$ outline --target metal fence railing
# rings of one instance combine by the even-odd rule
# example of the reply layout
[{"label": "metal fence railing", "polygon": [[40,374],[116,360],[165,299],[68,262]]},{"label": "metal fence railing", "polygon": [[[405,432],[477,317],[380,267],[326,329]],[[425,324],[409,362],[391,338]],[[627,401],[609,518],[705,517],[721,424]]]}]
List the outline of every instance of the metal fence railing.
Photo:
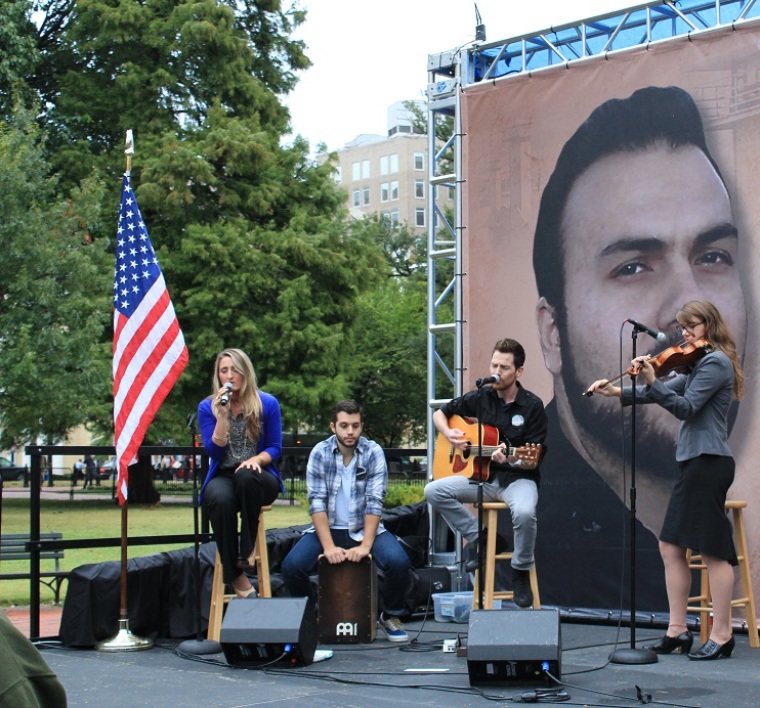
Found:
[{"label": "metal fence railing", "polygon": [[[111,446],[45,446],[28,446],[25,450],[31,461],[28,474],[22,481],[13,481],[10,485],[23,485],[29,488],[29,516],[30,638],[40,639],[40,565],[42,553],[58,550],[120,546],[120,538],[92,538],[49,541],[41,539],[41,502],[43,489],[49,492],[51,487],[74,498],[71,474],[55,475],[56,468],[52,466],[53,475],[46,474],[44,460],[59,455],[85,456],[92,455],[94,459],[111,459],[116,451]],[[167,455],[181,457],[188,462],[187,467],[172,470],[171,477],[159,470],[152,481],[153,487],[160,494],[186,494],[192,504],[197,497],[192,493],[198,488],[208,469],[208,457],[203,449],[195,446],[142,446],[137,453],[141,459]],[[385,449],[390,476],[394,483],[422,486],[427,480],[426,449],[422,448]],[[306,496],[305,471],[310,448],[302,447],[287,448],[283,449],[281,469],[286,489],[285,498],[293,501]],[[130,537],[129,546],[184,543],[193,544],[197,538],[193,534]],[[104,486],[115,500],[116,482],[113,473],[108,480],[100,479],[101,487],[94,487],[93,491],[103,493]],[[2,503],[4,483],[0,479],[0,528],[2,519]],[[208,540],[208,524],[201,531],[202,540]],[[77,498],[86,493],[78,487]],[[181,473],[186,468],[189,473]]]}]

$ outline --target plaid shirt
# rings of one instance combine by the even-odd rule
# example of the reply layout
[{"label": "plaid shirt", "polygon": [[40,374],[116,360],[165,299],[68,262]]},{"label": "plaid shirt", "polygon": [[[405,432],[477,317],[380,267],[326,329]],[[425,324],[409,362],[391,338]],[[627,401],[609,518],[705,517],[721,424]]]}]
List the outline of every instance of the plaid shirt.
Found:
[{"label": "plaid shirt", "polygon": [[[384,500],[386,495],[388,475],[385,458],[382,448],[375,442],[360,436],[355,449],[355,458],[356,462],[349,492],[349,533],[356,541],[361,541],[363,537],[365,515],[381,516]],[[330,527],[334,526],[336,519],[336,498],[342,477],[340,470],[343,464],[343,457],[337,445],[337,439],[335,435],[319,443],[312,449],[307,466],[306,478],[310,515],[324,511],[327,515]],[[378,532],[385,530],[381,521]]]}]

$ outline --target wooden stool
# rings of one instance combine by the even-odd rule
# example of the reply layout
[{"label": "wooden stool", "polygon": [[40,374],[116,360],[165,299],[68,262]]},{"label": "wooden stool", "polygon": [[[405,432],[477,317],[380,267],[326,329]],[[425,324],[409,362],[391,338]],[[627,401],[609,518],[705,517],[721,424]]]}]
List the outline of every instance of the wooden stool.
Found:
[{"label": "wooden stool", "polygon": [[[509,552],[496,554],[496,547],[498,512],[509,510],[508,504],[501,502],[485,502],[482,506],[484,514],[484,523],[487,529],[487,536],[484,566],[485,577],[483,599],[483,609],[493,609],[494,599],[502,599],[513,600],[514,592],[505,590],[501,591],[495,591],[495,560],[511,560],[513,553]],[[534,598],[533,609],[541,609],[535,562],[533,567],[529,571],[530,583]],[[479,571],[476,569],[473,596],[473,609],[477,609],[479,596]]]},{"label": "wooden stool", "polygon": [[[749,556],[742,510],[748,505],[746,501],[726,501],[725,506],[726,511],[732,510],[735,542],[737,553],[738,565],[742,586],[743,596],[731,600],[731,608],[744,607],[747,620],[750,647],[760,648],[760,639],[757,629],[757,619],[749,561]],[[687,560],[690,569],[700,571],[700,594],[689,597],[687,611],[700,613],[700,639],[703,644],[709,638],[710,628],[707,620],[709,615],[713,611],[707,569],[700,555],[687,550]],[[691,603],[700,603],[695,606]]]},{"label": "wooden stool", "polygon": [[[225,586],[223,578],[223,569],[218,551],[216,555],[212,587],[207,638],[218,642],[220,638],[222,620],[226,604],[237,595],[233,594],[225,594]],[[264,521],[264,513],[271,510],[271,506],[263,506],[260,511],[258,530],[253,552],[251,559],[256,566],[258,582],[258,597],[271,598],[271,590],[266,533]]]}]

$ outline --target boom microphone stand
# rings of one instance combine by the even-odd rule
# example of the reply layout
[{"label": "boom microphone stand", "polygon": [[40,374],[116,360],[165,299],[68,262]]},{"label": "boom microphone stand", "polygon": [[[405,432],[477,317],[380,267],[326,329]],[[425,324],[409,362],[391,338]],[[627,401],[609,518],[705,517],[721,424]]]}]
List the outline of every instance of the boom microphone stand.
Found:
[{"label": "boom microphone stand", "polygon": [[477,565],[479,582],[478,587],[477,609],[483,609],[484,577],[484,544],[482,539],[484,518],[483,509],[483,488],[484,482],[480,467],[483,463],[482,453],[483,445],[483,430],[482,426],[483,398],[484,392],[488,390],[492,382],[490,378],[476,380],[478,403],[478,423],[477,427],[478,433],[476,458],[473,462],[473,469],[477,471],[478,476],[477,497],[478,512],[477,516],[478,524],[477,548],[478,552]]},{"label": "boom microphone stand", "polygon": [[[635,665],[657,663],[658,657],[652,650],[635,647],[636,617],[636,486],[636,478],[635,474],[636,464],[636,375],[631,373],[632,394],[631,413],[631,474],[630,499],[630,600],[631,604],[630,617],[630,649],[616,649],[609,659],[613,663]],[[632,334],[632,361],[637,355],[636,345],[638,331],[647,331],[634,323]]]}]

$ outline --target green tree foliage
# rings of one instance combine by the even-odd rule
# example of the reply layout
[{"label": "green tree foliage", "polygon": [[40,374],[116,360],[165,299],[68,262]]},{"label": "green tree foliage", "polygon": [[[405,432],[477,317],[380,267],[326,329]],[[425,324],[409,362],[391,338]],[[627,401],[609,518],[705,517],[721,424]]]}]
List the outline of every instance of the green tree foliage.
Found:
[{"label": "green tree foliage", "polygon": [[[350,355],[358,295],[385,278],[385,261],[377,244],[356,238],[345,230],[344,196],[333,183],[330,167],[311,162],[308,143],[298,137],[285,145],[290,117],[280,98],[295,86],[297,72],[309,67],[302,43],[289,37],[306,16],[300,9],[284,10],[281,0],[76,0],[37,0],[46,14],[38,34],[43,59],[34,81],[47,109],[42,119],[50,136],[51,158],[63,189],[69,190],[94,168],[116,179],[123,166],[124,131],[133,129],[136,143],[132,183],[162,267],[190,352],[190,364],[160,411],[148,441],[184,440],[186,419],[210,389],[211,366],[219,349],[236,345],[251,354],[262,387],[280,397],[288,430],[315,424],[338,392],[347,395],[346,358]],[[116,189],[103,198],[110,211],[119,200]],[[104,416],[100,426],[106,434],[112,422]]]},{"label": "green tree foliage", "polygon": [[5,0],[0,6],[0,115],[8,120],[16,103],[20,101],[28,103],[33,95],[27,86],[26,78],[33,72],[38,56],[34,27],[28,16],[31,6],[30,0]]},{"label": "green tree foliage", "polygon": [[111,385],[107,354],[103,351],[102,334],[110,314],[102,305],[102,293],[112,285],[112,269],[104,248],[104,240],[97,237],[101,226],[99,202],[103,195],[103,185],[90,178],[67,199],[56,198],[56,181],[45,177],[48,171],[37,129],[27,113],[19,111],[0,127],[0,240],[4,247],[0,266],[0,447],[36,442],[39,435],[49,442],[60,441],[73,426],[85,422],[82,411],[93,411],[93,401],[105,401]]},{"label": "green tree foliage", "polygon": [[[290,38],[306,13],[275,0],[33,0],[0,6],[0,20],[12,17],[15,27],[0,29],[1,46],[17,47],[15,65],[0,58],[0,100],[6,100],[18,76],[25,76],[44,109],[39,115],[48,150],[43,160],[35,135],[32,148],[12,152],[24,143],[16,133],[5,135],[4,150],[14,158],[2,168],[19,194],[12,216],[1,227],[10,234],[14,223],[27,246],[36,233],[41,260],[33,264],[15,256],[3,265],[2,286],[15,303],[26,292],[45,307],[28,317],[0,310],[2,382],[15,397],[31,378],[46,402],[27,396],[28,409],[2,406],[5,439],[24,440],[36,430],[30,422],[43,406],[60,418],[42,429],[52,437],[85,419],[108,441],[112,432],[110,380],[111,332],[102,328],[112,313],[110,245],[115,231],[125,132],[133,129],[137,146],[131,178],[190,351],[190,363],[158,415],[146,442],[187,440],[186,418],[210,390],[211,367],[219,349],[236,345],[251,354],[262,388],[280,397],[286,430],[325,429],[330,406],[338,399],[354,395],[366,405],[373,435],[384,444],[399,444],[403,436],[419,434],[425,414],[425,333],[424,248],[407,232],[375,220],[353,225],[346,221],[345,196],[333,183],[330,164],[315,164],[304,139],[289,137],[289,115],[281,100],[309,64],[302,43]],[[28,23],[30,2],[37,12],[34,27]],[[40,376],[55,351],[59,360]],[[90,177],[105,174],[107,189]],[[32,30],[37,49],[27,45]],[[93,241],[82,247],[85,230]]]},{"label": "green tree foliage", "polygon": [[365,433],[385,447],[397,447],[424,442],[426,430],[427,392],[426,345],[427,295],[424,241],[418,238],[405,227],[393,224],[386,218],[375,216],[353,224],[353,231],[362,238],[377,243],[385,255],[388,276],[382,284],[359,297],[354,353],[349,363],[352,397],[362,404],[366,418]]}]

